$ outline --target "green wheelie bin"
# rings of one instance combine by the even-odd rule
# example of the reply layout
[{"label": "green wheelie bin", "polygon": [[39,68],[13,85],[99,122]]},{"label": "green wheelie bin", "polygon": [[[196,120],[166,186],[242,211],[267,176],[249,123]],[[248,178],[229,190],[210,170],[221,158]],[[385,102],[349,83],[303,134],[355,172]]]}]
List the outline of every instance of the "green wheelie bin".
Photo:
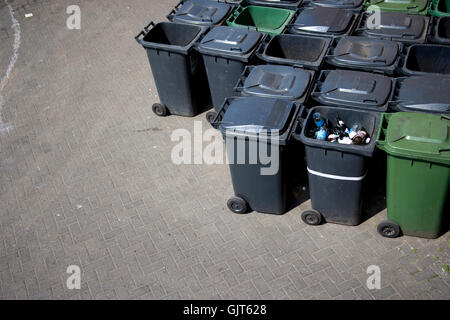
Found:
[{"label": "green wheelie bin", "polygon": [[388,220],[378,224],[378,231],[383,237],[394,238],[402,234],[426,238],[437,238],[444,232],[448,230],[450,169],[450,116],[444,115],[403,112],[389,114],[382,114],[376,145],[387,153],[387,212]]},{"label": "green wheelie bin", "polygon": [[450,0],[431,0],[428,11],[431,16],[437,17],[441,17],[450,16]]}]

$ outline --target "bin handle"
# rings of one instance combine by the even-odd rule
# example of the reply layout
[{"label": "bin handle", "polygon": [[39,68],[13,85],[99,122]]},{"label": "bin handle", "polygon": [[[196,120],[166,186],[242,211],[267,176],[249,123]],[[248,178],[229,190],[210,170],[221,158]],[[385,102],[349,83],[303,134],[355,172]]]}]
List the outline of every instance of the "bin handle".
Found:
[{"label": "bin handle", "polygon": [[[243,90],[244,86],[244,81],[248,76],[250,73],[254,68],[254,66],[246,66],[244,69],[237,82],[233,89],[236,92],[240,92]],[[255,86],[257,86],[256,84]],[[254,87],[253,85],[252,87]]]},{"label": "bin handle", "polygon": [[142,40],[140,38],[142,35],[144,39],[145,37],[149,32],[149,27],[154,27],[155,25],[156,24],[152,21],[151,20],[137,36],[135,36],[135,40],[139,43],[142,44]]},{"label": "bin handle", "polygon": [[135,39],[140,45],[142,40],[140,38],[142,35],[143,37],[144,38],[146,34],[144,30],[142,30],[136,37],[135,35]]},{"label": "bin handle", "polygon": [[256,52],[256,56],[262,60],[264,60],[262,57],[262,55],[265,50],[265,49],[272,38],[271,36],[267,34],[267,35],[264,36],[261,42],[258,46],[258,47],[255,52]]},{"label": "bin handle", "polygon": [[[300,141],[300,137],[301,133],[297,133],[297,130],[300,128],[298,127],[303,128],[304,125],[306,121],[306,118],[301,114],[302,110],[300,110],[300,115],[299,113],[293,125],[293,127],[291,131],[291,137],[292,135],[295,139]],[[303,113],[306,113],[305,110],[303,110]]]},{"label": "bin handle", "polygon": [[379,148],[385,151],[385,146],[386,140],[385,142],[386,131],[389,123],[390,117],[391,119],[392,114],[383,113],[382,112],[380,121],[377,135],[376,144]]}]

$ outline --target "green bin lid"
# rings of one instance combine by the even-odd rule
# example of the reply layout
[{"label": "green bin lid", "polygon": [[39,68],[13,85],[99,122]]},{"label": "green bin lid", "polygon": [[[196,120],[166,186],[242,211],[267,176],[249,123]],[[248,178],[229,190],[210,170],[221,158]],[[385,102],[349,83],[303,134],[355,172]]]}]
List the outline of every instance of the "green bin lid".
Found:
[{"label": "green bin lid", "polygon": [[450,165],[450,117],[443,115],[426,114],[405,112],[399,112],[391,115],[387,115],[388,123],[387,129],[384,129],[385,135],[385,141],[378,142],[386,152],[393,155],[434,162]]}]

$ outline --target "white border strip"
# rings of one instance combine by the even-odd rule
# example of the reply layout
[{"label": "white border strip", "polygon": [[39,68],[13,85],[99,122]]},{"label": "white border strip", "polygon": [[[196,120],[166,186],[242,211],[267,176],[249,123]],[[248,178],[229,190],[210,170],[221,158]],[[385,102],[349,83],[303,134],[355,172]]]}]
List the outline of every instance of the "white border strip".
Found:
[{"label": "white border strip", "polygon": [[319,172],[312,170],[309,168],[307,168],[308,172],[314,175],[330,179],[338,180],[351,181],[360,181],[364,179],[366,177],[367,173],[367,171],[363,176],[359,177],[350,177],[342,176],[327,174]]}]

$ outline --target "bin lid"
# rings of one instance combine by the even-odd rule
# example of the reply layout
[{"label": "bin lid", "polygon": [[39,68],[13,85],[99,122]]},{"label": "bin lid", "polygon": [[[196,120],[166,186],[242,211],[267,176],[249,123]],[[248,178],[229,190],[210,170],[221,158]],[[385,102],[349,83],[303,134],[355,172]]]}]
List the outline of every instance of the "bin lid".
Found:
[{"label": "bin lid", "polygon": [[261,65],[253,68],[252,70],[244,82],[242,91],[246,94],[269,97],[287,97],[296,100],[304,96],[308,89],[313,76],[313,72],[287,66],[271,65]]},{"label": "bin lid", "polygon": [[345,36],[338,41],[331,60],[333,60],[339,63],[367,66],[389,66],[394,64],[399,54],[399,47],[397,43],[393,41],[370,38],[354,36]]},{"label": "bin lid", "polygon": [[255,48],[262,36],[260,32],[237,27],[225,26],[215,26],[202,40],[198,49],[202,52],[207,52],[219,54],[236,55],[245,55]]},{"label": "bin lid", "polygon": [[374,109],[382,107],[387,103],[392,91],[392,79],[386,76],[363,72],[346,70],[334,70],[330,71],[325,71],[326,77],[322,83],[319,83],[320,92],[313,93],[321,103],[336,105],[351,105],[356,108],[366,108]]},{"label": "bin lid", "polygon": [[174,22],[178,22],[194,24],[207,25],[217,24],[225,18],[231,10],[232,7],[229,4],[222,2],[207,0],[186,0],[183,4],[175,13],[173,19]]},{"label": "bin lid", "polygon": [[350,11],[342,9],[326,7],[306,7],[300,12],[293,25],[293,30],[321,33],[328,33],[341,34],[346,32],[351,24],[354,16],[354,13]]},{"label": "bin lid", "polygon": [[310,0],[310,4],[314,6],[328,7],[341,8],[357,8],[361,6],[363,1],[364,0]]},{"label": "bin lid", "polygon": [[411,39],[415,40],[421,38],[427,26],[427,22],[426,17],[418,15],[410,15],[406,13],[398,12],[381,12],[381,22],[379,28],[369,29],[368,22],[369,24],[370,19],[366,19],[366,25],[364,31],[365,35],[380,37],[389,37],[395,40],[400,39]]},{"label": "bin lid", "polygon": [[226,110],[220,123],[220,128],[223,133],[228,131],[252,135],[257,135],[263,130],[279,130],[280,137],[286,131],[295,112],[295,105],[293,102],[281,99],[277,99],[258,97],[244,97],[240,98],[232,99]]},{"label": "bin lid", "polygon": [[375,5],[380,6],[381,10],[392,11],[396,11],[409,12],[414,13],[423,11],[427,8],[428,0],[369,0],[365,2],[365,6]]},{"label": "bin lid", "polygon": [[437,115],[421,113],[400,112],[392,114],[389,120],[388,126],[385,132],[385,137],[384,148],[387,153],[399,156],[447,164],[450,164],[450,117],[442,115]]},{"label": "bin lid", "polygon": [[398,108],[404,111],[418,111],[434,113],[450,113],[450,77],[442,76],[410,76],[412,77],[401,78],[397,80],[397,84],[396,95],[394,101]]}]

